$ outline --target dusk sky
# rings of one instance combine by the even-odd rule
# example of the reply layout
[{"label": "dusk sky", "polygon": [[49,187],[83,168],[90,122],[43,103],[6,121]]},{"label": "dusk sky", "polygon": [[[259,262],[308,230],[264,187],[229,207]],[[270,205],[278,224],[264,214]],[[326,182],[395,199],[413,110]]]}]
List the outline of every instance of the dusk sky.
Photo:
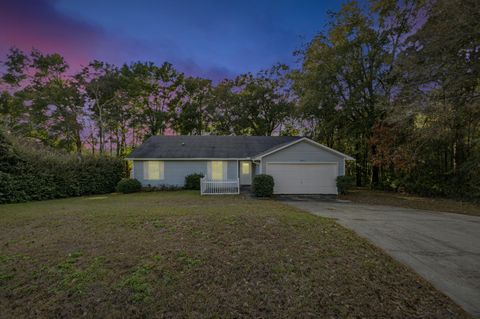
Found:
[{"label": "dusk sky", "polygon": [[68,0],[2,0],[0,4],[0,55],[2,60],[9,47],[14,46],[27,51],[33,47],[49,53],[56,52],[64,55],[74,70],[94,58],[117,64],[141,60],[149,60],[159,63],[169,61],[178,69],[190,75],[203,76],[218,80],[245,72],[255,72],[279,62],[292,65],[295,61],[293,53],[326,25],[328,11],[339,9],[341,2],[332,0],[328,1],[269,0],[225,1],[206,0],[202,1],[174,0],[153,1],[143,0],[130,1]]}]

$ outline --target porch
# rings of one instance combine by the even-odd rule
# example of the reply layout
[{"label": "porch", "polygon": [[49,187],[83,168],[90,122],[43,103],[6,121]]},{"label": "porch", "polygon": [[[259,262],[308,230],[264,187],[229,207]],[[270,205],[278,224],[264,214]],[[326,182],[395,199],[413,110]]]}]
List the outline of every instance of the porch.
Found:
[{"label": "porch", "polygon": [[201,195],[233,195],[240,194],[241,190],[250,189],[253,177],[257,169],[256,164],[250,161],[237,161],[237,178],[219,179],[214,177],[223,177],[227,174],[215,174],[216,165],[210,165],[209,172],[206,177],[203,177],[200,182],[200,187]]},{"label": "porch", "polygon": [[205,177],[200,180],[200,187],[201,195],[235,195],[240,194],[240,179],[238,178],[235,180],[209,180]]}]

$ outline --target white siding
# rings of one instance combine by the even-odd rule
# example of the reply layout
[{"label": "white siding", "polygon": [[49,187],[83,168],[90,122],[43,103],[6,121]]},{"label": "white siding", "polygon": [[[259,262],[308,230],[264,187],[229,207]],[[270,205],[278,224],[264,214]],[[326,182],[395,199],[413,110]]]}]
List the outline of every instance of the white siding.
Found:
[{"label": "white siding", "polygon": [[[143,186],[152,185],[152,186],[167,185],[183,186],[185,181],[185,176],[195,173],[202,173],[205,177],[207,173],[207,165],[208,161],[202,160],[186,160],[176,161],[170,160],[164,161],[164,180],[145,180],[143,172],[144,166],[143,161],[136,160],[132,162],[134,166],[133,173],[135,178],[140,181]],[[225,161],[227,169],[227,179],[237,179],[237,161]]]},{"label": "white siding", "polygon": [[338,163],[338,175],[344,175],[344,158],[338,155],[323,149],[306,141],[302,141],[279,151],[266,156],[262,160],[262,172],[266,174],[266,166],[268,162],[330,162],[328,163],[334,162]]},{"label": "white siding", "polygon": [[299,164],[267,163],[266,173],[272,176],[275,182],[274,189],[274,194],[337,194],[336,182],[337,170],[337,163],[314,164],[302,163]]}]

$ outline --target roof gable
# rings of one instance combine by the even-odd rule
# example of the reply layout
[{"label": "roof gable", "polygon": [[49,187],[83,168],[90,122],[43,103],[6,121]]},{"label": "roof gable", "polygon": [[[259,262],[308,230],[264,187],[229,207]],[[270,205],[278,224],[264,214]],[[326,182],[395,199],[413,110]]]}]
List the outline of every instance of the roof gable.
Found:
[{"label": "roof gable", "polygon": [[333,154],[337,156],[345,158],[347,160],[355,160],[354,158],[350,156],[335,150],[324,145],[316,142],[308,138],[304,137],[301,138],[271,149],[256,155],[254,159],[261,159],[261,158],[266,156],[280,151],[302,142],[307,142],[311,144],[316,147]]}]

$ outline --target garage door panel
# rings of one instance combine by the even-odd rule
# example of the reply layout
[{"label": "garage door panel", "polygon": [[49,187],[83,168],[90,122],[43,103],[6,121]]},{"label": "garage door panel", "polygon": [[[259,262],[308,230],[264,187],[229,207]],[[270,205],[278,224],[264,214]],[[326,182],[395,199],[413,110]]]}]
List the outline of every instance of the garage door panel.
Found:
[{"label": "garage door panel", "polygon": [[277,194],[337,194],[336,183],[336,179],[338,168],[336,163],[317,163],[313,164],[303,163],[267,163],[267,174],[273,176],[275,182],[274,193]]}]

